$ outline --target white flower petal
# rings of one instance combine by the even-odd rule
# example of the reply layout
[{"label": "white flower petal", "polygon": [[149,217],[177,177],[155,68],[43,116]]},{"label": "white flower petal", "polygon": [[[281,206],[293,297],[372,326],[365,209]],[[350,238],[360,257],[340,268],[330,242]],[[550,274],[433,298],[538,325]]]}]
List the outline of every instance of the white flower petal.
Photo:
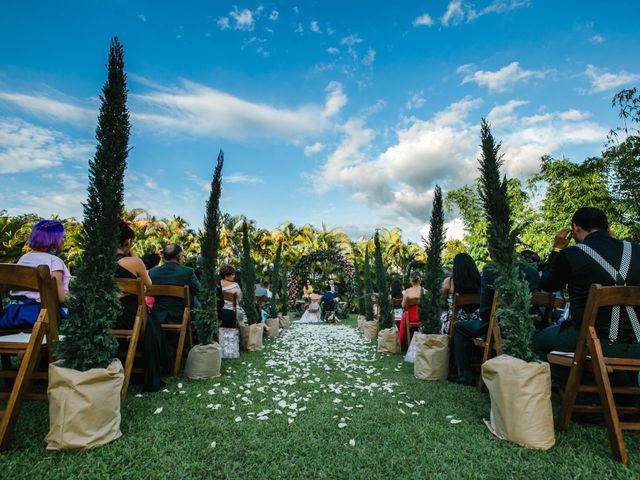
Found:
[{"label": "white flower petal", "polygon": [[343,422],[342,422],[338,424],[338,428],[341,429],[342,429],[348,426],[347,425],[347,424]]},{"label": "white flower petal", "polygon": [[218,442],[215,441],[211,442],[210,447],[213,449],[215,449],[217,445],[217,443]]},{"label": "white flower petal", "polygon": [[355,439],[350,439],[349,444],[351,447],[355,447]]},{"label": "white flower petal", "polygon": [[238,416],[233,420],[237,423],[241,422],[242,420],[243,419],[239,416]]},{"label": "white flower petal", "polygon": [[450,421],[451,424],[458,424],[462,422],[462,420],[452,419]]},{"label": "white flower petal", "polygon": [[154,414],[158,414],[162,413],[163,409],[163,407],[158,407],[154,412]]}]

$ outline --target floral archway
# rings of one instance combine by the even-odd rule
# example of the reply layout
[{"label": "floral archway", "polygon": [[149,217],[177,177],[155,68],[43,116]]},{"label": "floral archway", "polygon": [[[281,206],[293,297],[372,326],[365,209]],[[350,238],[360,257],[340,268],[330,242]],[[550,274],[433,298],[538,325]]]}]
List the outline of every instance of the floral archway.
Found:
[{"label": "floral archway", "polygon": [[346,276],[348,281],[352,279],[354,270],[352,264],[342,255],[338,251],[324,250],[319,250],[311,253],[298,259],[291,268],[289,272],[290,276],[288,286],[289,299],[293,300],[298,298],[298,292],[302,287],[304,282],[308,276],[310,270],[314,264],[321,263],[329,263],[335,265]]}]

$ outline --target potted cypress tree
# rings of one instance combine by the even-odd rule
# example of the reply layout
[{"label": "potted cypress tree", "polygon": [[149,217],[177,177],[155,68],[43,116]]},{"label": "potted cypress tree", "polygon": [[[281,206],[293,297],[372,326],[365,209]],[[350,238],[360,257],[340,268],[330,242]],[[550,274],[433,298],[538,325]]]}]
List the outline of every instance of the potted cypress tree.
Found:
[{"label": "potted cypress tree", "polygon": [[82,252],[76,266],[76,277],[70,285],[69,316],[61,326],[58,353],[60,360],[50,365],[48,390],[50,430],[45,440],[49,450],[89,449],[111,442],[121,436],[120,394],[124,379],[123,367],[116,357],[118,344],[110,332],[120,313],[119,291],[115,279],[116,251],[119,241],[118,227],[124,208],[124,176],[129,148],[128,143],[130,129],[123,48],[115,36],[111,41],[108,64],[108,78],[102,89],[101,102],[96,133],[97,145],[95,155],[89,161],[88,198],[83,207],[84,212],[83,227],[79,241]]},{"label": "potted cypress tree", "polygon": [[200,307],[194,314],[194,325],[199,343],[190,350],[185,367],[185,376],[192,379],[216,378],[220,375],[222,352],[220,345],[213,339],[218,330],[217,297],[218,278],[217,273],[217,259],[220,234],[219,230],[220,222],[219,202],[221,194],[221,174],[224,161],[224,154],[220,150],[212,179],[210,195],[206,205],[206,215],[204,219],[204,232],[200,239],[201,252],[203,257],[200,297]]},{"label": "potted cypress tree", "polygon": [[290,324],[288,313],[289,304],[288,285],[288,274],[287,269],[285,264],[282,269],[282,274],[280,280],[280,292],[281,310],[281,314],[279,317],[280,324],[279,326],[284,329],[289,328]]},{"label": "potted cypress tree", "polygon": [[530,448],[549,449],[555,444],[551,400],[550,368],[548,363],[536,361],[532,346],[534,323],[530,315],[531,301],[529,286],[519,268],[520,259],[516,252],[518,229],[514,227],[507,195],[507,177],[500,178],[500,168],[504,162],[500,150],[501,145],[496,143],[491,133],[489,124],[483,119],[481,127],[482,150],[480,160],[481,183],[480,194],[488,225],[488,247],[494,274],[494,287],[499,296],[499,305],[496,314],[500,324],[504,354],[482,364],[482,376],[491,396],[491,418],[487,425],[496,436]]},{"label": "potted cypress tree", "polygon": [[358,314],[357,321],[357,329],[362,332],[364,327],[364,323],[367,319],[365,315],[365,302],[363,286],[359,267],[357,257],[357,253],[354,247],[352,246],[353,253],[354,259],[354,282],[353,286],[355,290],[355,294],[357,299],[357,310]]},{"label": "potted cypress tree", "polygon": [[399,340],[398,329],[393,323],[392,311],[390,301],[389,289],[387,279],[387,272],[382,259],[382,251],[379,239],[378,231],[375,232],[374,239],[375,251],[374,258],[376,273],[376,280],[378,293],[379,311],[379,323],[380,329],[378,333],[378,352],[391,354],[400,353],[401,349]]},{"label": "potted cypress tree", "polygon": [[365,308],[365,314],[366,320],[363,326],[363,332],[365,337],[370,340],[374,340],[377,336],[378,328],[378,322],[374,316],[372,300],[373,296],[373,286],[371,276],[371,270],[369,258],[369,250],[368,245],[365,247],[364,266],[365,290],[364,302]]},{"label": "potted cypress tree", "polygon": [[418,314],[421,324],[421,335],[417,336],[415,341],[416,355],[414,366],[414,374],[416,378],[428,380],[446,380],[449,368],[449,335],[440,335],[440,320],[443,304],[443,298],[441,292],[443,280],[442,252],[445,240],[444,219],[442,192],[440,186],[436,185],[434,193],[433,207],[430,220],[430,226],[427,247],[427,260],[425,268],[424,285],[425,289],[421,294],[418,306]]},{"label": "potted cypress tree", "polygon": [[271,282],[272,296],[270,300],[269,313],[269,319],[267,319],[268,330],[267,335],[271,337],[276,337],[279,333],[279,325],[280,323],[277,303],[278,297],[280,277],[280,263],[283,243],[280,241],[276,251],[271,278]]},{"label": "potted cypress tree", "polygon": [[255,267],[254,262],[251,256],[251,248],[248,233],[248,227],[246,219],[242,226],[242,235],[243,255],[241,261],[241,272],[242,306],[247,318],[247,325],[241,326],[240,329],[242,345],[247,351],[257,351],[262,349],[263,341],[263,327],[258,315],[255,292]]}]

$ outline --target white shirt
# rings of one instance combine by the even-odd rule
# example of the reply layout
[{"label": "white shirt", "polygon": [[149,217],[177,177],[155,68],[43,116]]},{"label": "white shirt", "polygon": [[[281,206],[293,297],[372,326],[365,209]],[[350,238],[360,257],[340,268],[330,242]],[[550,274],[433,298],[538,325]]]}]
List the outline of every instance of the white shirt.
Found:
[{"label": "white shirt", "polygon": [[[69,294],[69,282],[71,278],[70,272],[62,260],[56,256],[45,252],[32,251],[25,254],[18,260],[17,264],[25,266],[34,267],[45,265],[49,267],[50,272],[61,271],[63,272],[63,282],[65,294]],[[40,302],[40,293],[31,291],[13,291],[9,293],[14,296],[23,296]]]}]

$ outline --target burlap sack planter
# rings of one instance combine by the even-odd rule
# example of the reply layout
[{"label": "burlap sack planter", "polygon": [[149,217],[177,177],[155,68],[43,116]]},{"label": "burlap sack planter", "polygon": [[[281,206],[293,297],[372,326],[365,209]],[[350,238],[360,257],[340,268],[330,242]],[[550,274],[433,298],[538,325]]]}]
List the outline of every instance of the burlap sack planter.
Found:
[{"label": "burlap sack planter", "polygon": [[415,378],[423,380],[446,380],[449,372],[449,336],[437,334],[422,334],[415,339],[415,345],[416,351],[415,355],[414,372]]},{"label": "burlap sack planter", "polygon": [[269,318],[266,322],[268,327],[267,334],[267,336],[272,337],[277,337],[279,333],[279,319],[277,318]]},{"label": "burlap sack planter", "polygon": [[374,320],[375,321],[368,322],[364,322],[363,332],[365,337],[369,340],[375,340],[377,337],[379,325],[378,321]]},{"label": "burlap sack planter", "polygon": [[497,437],[528,448],[547,450],[555,444],[555,439],[551,397],[551,381],[549,364],[545,362],[528,362],[506,355],[502,355],[489,360],[482,365],[482,377],[490,394],[491,402],[490,421],[485,421],[490,431]]},{"label": "burlap sack planter", "polygon": [[184,376],[190,379],[205,379],[219,377],[222,358],[222,349],[217,342],[204,345],[200,344],[194,346],[189,352],[184,371]]},{"label": "burlap sack planter", "polygon": [[282,329],[286,329],[290,327],[290,323],[288,315],[279,315],[278,317],[279,323],[279,327]]},{"label": "burlap sack planter", "polygon": [[378,347],[377,351],[381,353],[392,354],[397,354],[401,352],[400,342],[399,341],[398,328],[395,326],[387,329],[380,330],[378,333]]},{"label": "burlap sack planter", "polygon": [[357,320],[357,330],[361,332],[364,332],[364,324],[366,321],[366,317],[362,315],[358,315]]},{"label": "burlap sack planter", "polygon": [[262,350],[263,344],[263,329],[262,324],[258,323],[252,325],[240,326],[241,344],[244,349],[248,351],[258,351]]},{"label": "burlap sack planter", "polygon": [[120,408],[121,404],[120,395],[124,380],[124,372],[121,362],[116,359],[106,368],[95,368],[83,372],[62,367],[60,361],[50,364],[48,369],[49,431],[45,439],[48,450],[92,449],[104,445],[117,439],[122,435],[120,430],[121,416]]}]

